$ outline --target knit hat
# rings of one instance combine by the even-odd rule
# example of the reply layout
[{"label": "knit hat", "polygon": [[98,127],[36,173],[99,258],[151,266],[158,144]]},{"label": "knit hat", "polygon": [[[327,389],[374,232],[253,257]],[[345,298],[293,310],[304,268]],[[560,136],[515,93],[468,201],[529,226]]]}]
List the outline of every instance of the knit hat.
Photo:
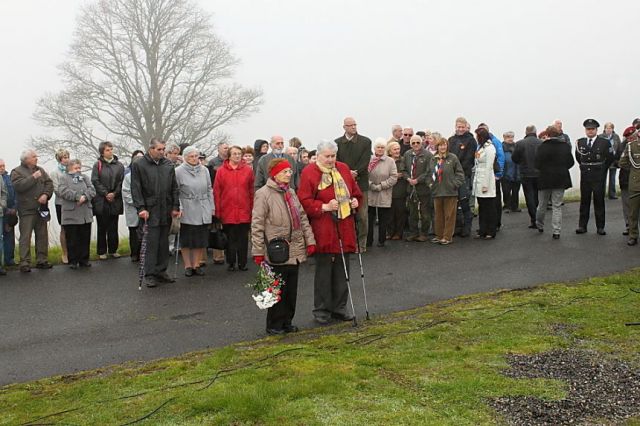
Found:
[{"label": "knit hat", "polygon": [[271,167],[269,171],[269,174],[272,178],[282,171],[291,168],[291,166],[287,160],[283,158],[275,159],[277,160],[282,160],[280,161],[274,161],[274,163]]}]

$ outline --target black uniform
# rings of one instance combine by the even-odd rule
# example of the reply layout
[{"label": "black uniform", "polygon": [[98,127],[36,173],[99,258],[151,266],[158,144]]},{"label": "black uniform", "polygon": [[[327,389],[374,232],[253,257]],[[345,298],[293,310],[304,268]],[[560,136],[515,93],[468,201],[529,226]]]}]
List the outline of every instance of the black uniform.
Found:
[{"label": "black uniform", "polygon": [[613,156],[611,152],[608,140],[598,136],[590,140],[586,137],[578,139],[575,153],[576,159],[580,166],[581,175],[580,190],[581,197],[580,204],[580,211],[578,231],[586,229],[589,220],[591,199],[592,195],[597,229],[602,231],[605,226],[605,203],[604,199],[605,191],[605,177],[609,167],[613,160]]}]

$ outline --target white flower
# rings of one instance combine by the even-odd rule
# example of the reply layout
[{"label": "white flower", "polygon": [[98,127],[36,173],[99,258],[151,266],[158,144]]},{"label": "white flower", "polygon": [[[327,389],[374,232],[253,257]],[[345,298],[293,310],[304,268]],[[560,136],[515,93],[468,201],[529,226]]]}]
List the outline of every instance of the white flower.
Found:
[{"label": "white flower", "polygon": [[276,304],[278,300],[276,296],[272,293],[265,290],[263,292],[252,295],[253,298],[259,308],[264,310],[269,308]]}]

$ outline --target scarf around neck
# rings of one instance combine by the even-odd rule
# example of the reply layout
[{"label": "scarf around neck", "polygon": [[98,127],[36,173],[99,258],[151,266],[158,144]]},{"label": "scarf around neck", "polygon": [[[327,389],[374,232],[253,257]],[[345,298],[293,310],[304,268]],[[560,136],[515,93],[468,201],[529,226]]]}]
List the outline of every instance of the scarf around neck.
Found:
[{"label": "scarf around neck", "polygon": [[278,188],[284,192],[284,199],[287,206],[289,210],[291,220],[291,224],[292,230],[297,230],[301,228],[300,214],[294,202],[291,194],[289,184],[276,182]]},{"label": "scarf around neck", "polygon": [[372,157],[368,166],[368,171],[369,173],[373,171],[382,159],[383,157],[384,156],[378,157],[374,155]]},{"label": "scarf around neck", "polygon": [[332,168],[328,168],[316,163],[322,174],[321,180],[318,186],[318,190],[322,190],[332,185],[334,189],[335,197],[339,204],[339,207],[337,213],[339,219],[347,218],[351,213],[350,194],[346,184],[340,173],[335,166]]}]

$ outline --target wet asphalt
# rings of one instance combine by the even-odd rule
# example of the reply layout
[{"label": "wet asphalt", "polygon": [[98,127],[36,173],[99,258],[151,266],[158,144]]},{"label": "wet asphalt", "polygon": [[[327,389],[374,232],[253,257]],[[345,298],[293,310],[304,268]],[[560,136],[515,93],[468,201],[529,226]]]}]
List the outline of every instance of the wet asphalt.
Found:
[{"label": "wet asphalt", "polygon": [[[265,311],[259,310],[250,298],[251,290],[246,287],[257,268],[252,264],[248,272],[226,272],[226,266],[208,264],[205,277],[185,277],[180,265],[177,283],[138,290],[138,268],[127,258],[93,262],[93,267],[83,270],[73,271],[62,265],[49,270],[34,270],[28,274],[12,271],[0,279],[0,385],[28,381],[54,375],[66,374],[132,361],[146,361],[265,337]],[[607,200],[607,236],[596,236],[593,211],[587,235],[575,235],[579,203],[564,205],[563,230],[560,240],[552,240],[550,229],[543,233],[526,228],[529,223],[527,212],[503,214],[503,228],[494,241],[453,238],[455,243],[448,246],[390,240],[384,248],[372,247],[363,257],[369,309],[373,317],[463,295],[499,289],[520,289],[548,282],[570,281],[627,270],[640,264],[640,246],[628,247],[622,232],[624,228],[620,200]],[[296,318],[293,322],[302,329],[316,327],[311,312],[313,304],[313,265],[301,265]],[[363,293],[357,256],[351,256],[351,283],[357,315],[364,319]]]}]

